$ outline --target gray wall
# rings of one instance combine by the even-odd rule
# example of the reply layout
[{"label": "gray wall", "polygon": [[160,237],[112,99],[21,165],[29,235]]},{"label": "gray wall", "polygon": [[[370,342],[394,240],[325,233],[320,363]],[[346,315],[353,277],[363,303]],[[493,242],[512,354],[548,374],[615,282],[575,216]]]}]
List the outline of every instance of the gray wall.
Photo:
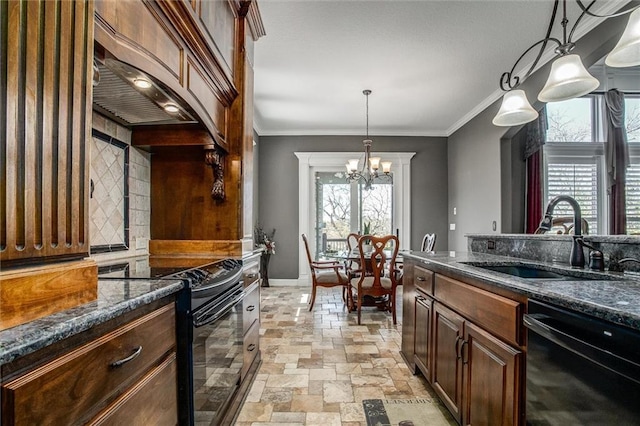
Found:
[{"label": "gray wall", "polygon": [[[275,228],[276,255],[271,258],[269,274],[270,279],[297,279],[299,274],[298,267],[298,247],[300,236],[298,225],[298,161],[293,152],[329,152],[362,151],[362,136],[260,136],[257,142],[259,183],[257,215],[254,217],[267,229]],[[418,249],[423,235],[427,232],[434,232],[438,234],[436,250],[447,250],[447,139],[439,137],[380,137],[372,136],[374,151],[401,152],[417,152],[411,161],[411,191],[412,195],[411,216],[411,249]]]},{"label": "gray wall", "polygon": [[[449,207],[448,211],[449,223],[456,223],[456,231],[449,231],[449,250],[466,251],[467,244],[465,234],[474,233],[488,234],[513,231],[513,229],[502,229],[503,223],[511,224],[516,223],[510,218],[502,218],[504,212],[512,209],[512,197],[501,197],[502,192],[514,194],[513,189],[508,187],[515,182],[503,182],[504,179],[512,179],[512,172],[509,168],[506,159],[512,156],[512,152],[501,152],[501,142],[505,149],[505,141],[511,139],[520,128],[503,128],[494,126],[491,122],[500,107],[501,98],[450,136],[448,140]],[[586,67],[590,67],[609,52],[615,45],[621,34],[628,19],[628,15],[604,20],[599,26],[576,42],[574,53],[580,54]],[[550,66],[549,62],[525,81],[520,88],[526,91],[529,100],[533,103],[546,80]],[[532,105],[539,110],[542,104],[538,102]],[[494,220],[497,224],[496,231],[491,227]],[[453,215],[454,206],[458,215]]]}]

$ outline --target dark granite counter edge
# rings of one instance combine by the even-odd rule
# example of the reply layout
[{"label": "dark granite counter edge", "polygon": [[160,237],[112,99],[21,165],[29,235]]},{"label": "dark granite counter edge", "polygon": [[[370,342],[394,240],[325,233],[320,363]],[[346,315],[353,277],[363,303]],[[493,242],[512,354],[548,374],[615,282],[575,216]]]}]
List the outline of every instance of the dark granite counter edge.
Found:
[{"label": "dark granite counter edge", "polygon": [[[464,264],[454,257],[444,256],[435,256],[421,252],[410,252],[402,255],[429,265],[436,272],[452,272],[478,280],[484,283],[525,295],[530,298],[560,306],[632,328],[640,331],[640,315],[622,308],[614,308],[552,290],[547,286],[531,285],[518,278],[508,278],[503,274],[495,273]],[[464,261],[471,260],[491,261],[497,264],[501,261],[512,263],[515,259],[501,256],[465,253]],[[621,276],[620,280],[576,281],[581,285],[585,286],[594,285],[612,285],[630,282]],[[544,263],[522,259],[523,263],[544,265]],[[565,269],[561,265],[548,265],[552,268]],[[573,271],[578,274],[582,271]]]},{"label": "dark granite counter edge", "polygon": [[97,302],[93,302],[67,310],[18,326],[6,330],[0,331],[0,365],[43,348],[54,343],[87,330],[95,326],[122,315],[139,307],[178,292],[183,289],[184,285],[181,281],[171,282],[161,287],[127,300],[121,301],[103,306],[96,306]]}]

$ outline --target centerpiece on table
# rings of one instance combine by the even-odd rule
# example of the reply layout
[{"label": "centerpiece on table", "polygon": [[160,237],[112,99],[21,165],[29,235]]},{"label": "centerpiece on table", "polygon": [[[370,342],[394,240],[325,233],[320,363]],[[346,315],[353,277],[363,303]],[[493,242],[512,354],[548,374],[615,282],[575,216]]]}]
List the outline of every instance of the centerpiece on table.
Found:
[{"label": "centerpiece on table", "polygon": [[[369,238],[365,238],[363,242],[363,252],[366,253],[370,253],[372,250],[371,240]],[[364,224],[364,230],[363,235],[371,235],[370,232],[370,226],[371,228],[370,222],[368,222]]]},{"label": "centerpiece on table", "polygon": [[273,239],[275,232],[275,228],[269,233],[265,232],[261,225],[257,223],[254,228],[254,243],[256,247],[262,249],[262,254],[260,262],[260,272],[262,279],[261,287],[269,287],[268,268],[271,255],[275,254],[275,242]]}]

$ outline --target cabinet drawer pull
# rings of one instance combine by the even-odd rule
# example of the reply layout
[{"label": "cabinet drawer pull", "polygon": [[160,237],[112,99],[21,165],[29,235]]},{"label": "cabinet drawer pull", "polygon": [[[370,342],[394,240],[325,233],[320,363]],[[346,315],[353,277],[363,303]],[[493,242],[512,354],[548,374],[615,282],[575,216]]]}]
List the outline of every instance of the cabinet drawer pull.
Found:
[{"label": "cabinet drawer pull", "polygon": [[456,360],[460,360],[461,358],[461,352],[459,349],[459,345],[460,341],[463,341],[463,338],[459,336],[456,339],[455,344]]},{"label": "cabinet drawer pull", "polygon": [[254,310],[255,308],[255,306],[254,305],[250,305],[245,309],[250,312]]},{"label": "cabinet drawer pull", "polygon": [[251,274],[249,274],[248,273],[247,278],[252,279],[256,277],[258,275],[254,273]]},{"label": "cabinet drawer pull", "polygon": [[426,278],[421,276],[418,276],[416,277],[417,281],[421,281],[422,282],[426,281]]},{"label": "cabinet drawer pull", "polygon": [[464,346],[468,344],[468,340],[464,340],[461,345],[460,348],[460,358],[462,358],[462,361],[464,365],[468,364],[468,359],[465,360],[464,357]]},{"label": "cabinet drawer pull", "polygon": [[130,361],[131,361],[139,356],[142,350],[142,346],[138,346],[131,355],[123,359],[110,363],[110,367],[113,368],[117,368]]},{"label": "cabinet drawer pull", "polygon": [[247,348],[248,351],[251,352],[256,349],[256,345],[252,343],[253,344],[249,344]]}]

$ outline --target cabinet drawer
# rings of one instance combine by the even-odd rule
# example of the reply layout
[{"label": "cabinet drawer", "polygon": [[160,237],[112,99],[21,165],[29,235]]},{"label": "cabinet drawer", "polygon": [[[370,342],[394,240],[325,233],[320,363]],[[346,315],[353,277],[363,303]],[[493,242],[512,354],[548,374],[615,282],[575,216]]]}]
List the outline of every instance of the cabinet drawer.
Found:
[{"label": "cabinet drawer", "polygon": [[260,272],[259,261],[260,257],[258,257],[243,261],[243,272],[244,288],[248,287],[255,282],[260,278]]},{"label": "cabinet drawer", "polygon": [[[176,345],[174,304],[169,304],[129,323],[46,364],[4,385],[2,389],[3,413],[3,422],[7,418],[8,424],[24,425],[63,424],[80,423],[86,421],[111,402],[126,388],[134,383]],[[120,365],[113,365],[117,361],[125,361]]]},{"label": "cabinet drawer", "polygon": [[259,351],[259,322],[254,322],[244,337],[243,349],[244,353],[243,360],[243,365],[241,375],[242,381],[246,376],[248,371]]},{"label": "cabinet drawer", "polygon": [[519,345],[523,343],[520,323],[523,307],[520,303],[439,274],[435,274],[435,295],[438,300],[452,308],[467,318],[480,325],[494,334],[505,339],[509,342]]},{"label": "cabinet drawer", "polygon": [[257,285],[252,288],[254,289],[247,293],[243,302],[243,334],[246,334],[249,328],[259,319],[260,309],[260,289]]},{"label": "cabinet drawer", "polygon": [[433,281],[434,273],[431,271],[423,268],[419,266],[415,266],[414,271],[414,283],[415,287],[419,289],[425,293],[430,295],[433,294]]},{"label": "cabinet drawer", "polygon": [[163,363],[153,369],[136,384],[92,421],[90,425],[117,425],[143,426],[147,425],[164,426],[172,426],[178,424],[176,355],[174,351],[167,357]]}]

